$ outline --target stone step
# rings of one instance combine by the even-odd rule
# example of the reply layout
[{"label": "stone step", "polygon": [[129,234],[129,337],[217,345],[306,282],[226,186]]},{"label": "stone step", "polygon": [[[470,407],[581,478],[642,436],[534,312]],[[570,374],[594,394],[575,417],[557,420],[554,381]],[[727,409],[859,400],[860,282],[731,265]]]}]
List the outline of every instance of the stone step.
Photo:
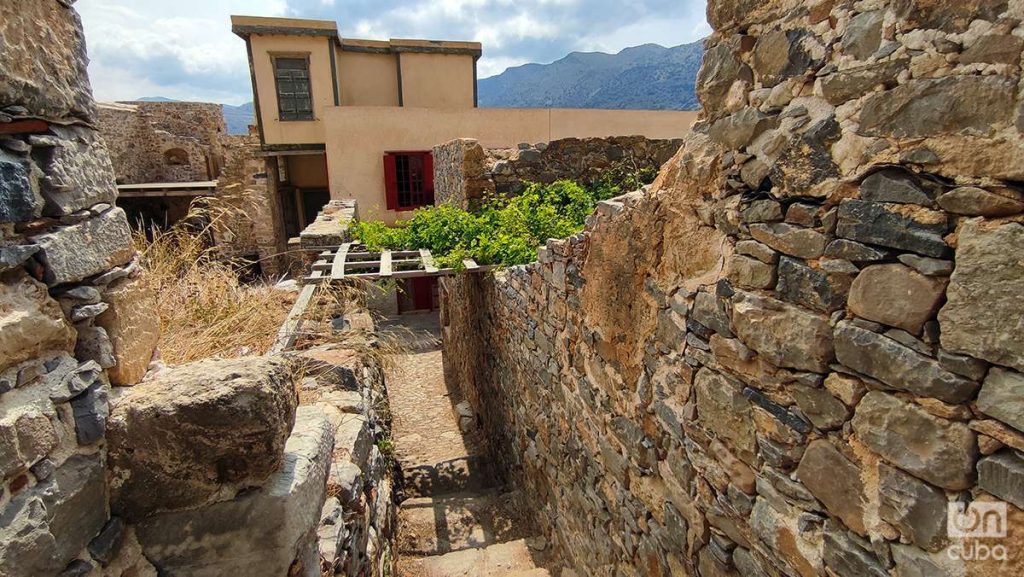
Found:
[{"label": "stone step", "polygon": [[402,503],[400,515],[399,550],[403,555],[427,556],[444,554],[449,552],[482,547],[492,544],[524,538],[532,532],[521,505],[522,495],[517,491],[503,493],[499,489],[483,492],[458,493],[409,499]]},{"label": "stone step", "polygon": [[465,456],[433,464],[410,463],[400,462],[404,483],[404,494],[409,498],[434,496],[455,493],[486,490],[497,486],[492,466],[487,458],[478,456]]},{"label": "stone step", "polygon": [[536,551],[529,547],[525,538],[512,541],[494,544],[481,548],[468,549],[430,557],[403,557],[401,564],[400,577],[550,577],[550,573],[542,567],[547,561],[545,553]]}]

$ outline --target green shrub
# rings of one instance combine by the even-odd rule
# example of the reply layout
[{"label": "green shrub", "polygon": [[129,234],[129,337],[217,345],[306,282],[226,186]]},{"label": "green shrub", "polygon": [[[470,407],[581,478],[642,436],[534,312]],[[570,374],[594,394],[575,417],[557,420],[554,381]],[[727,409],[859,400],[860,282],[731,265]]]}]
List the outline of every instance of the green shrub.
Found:
[{"label": "green shrub", "polygon": [[572,181],[562,180],[546,185],[530,183],[520,195],[510,198],[493,198],[486,200],[478,210],[469,211],[449,205],[430,206],[415,210],[409,219],[390,227],[379,221],[360,221],[353,224],[353,235],[371,251],[427,249],[431,251],[438,266],[461,268],[463,259],[470,258],[483,265],[493,264],[508,265],[525,264],[536,259],[536,250],[550,238],[565,238],[582,230],[586,217],[593,212],[597,202],[619,195],[625,190],[633,190],[653,179],[654,170],[626,175],[609,174],[587,189]]}]

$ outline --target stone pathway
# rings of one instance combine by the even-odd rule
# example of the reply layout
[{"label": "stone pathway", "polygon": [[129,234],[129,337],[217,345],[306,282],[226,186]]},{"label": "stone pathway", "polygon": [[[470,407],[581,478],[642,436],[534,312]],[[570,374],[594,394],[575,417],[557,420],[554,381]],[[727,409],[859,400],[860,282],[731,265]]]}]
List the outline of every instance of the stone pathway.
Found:
[{"label": "stone pathway", "polygon": [[520,494],[499,487],[488,463],[485,440],[475,428],[471,417],[462,418],[464,431],[460,428],[458,392],[447,387],[444,379],[438,317],[434,313],[404,315],[383,321],[380,325],[382,331],[399,339],[403,347],[387,374],[388,392],[392,415],[395,453],[404,477],[406,500],[401,504],[398,540],[400,554],[399,577],[477,577],[550,576],[544,552],[546,544],[542,538],[531,538],[533,531],[521,506]]}]

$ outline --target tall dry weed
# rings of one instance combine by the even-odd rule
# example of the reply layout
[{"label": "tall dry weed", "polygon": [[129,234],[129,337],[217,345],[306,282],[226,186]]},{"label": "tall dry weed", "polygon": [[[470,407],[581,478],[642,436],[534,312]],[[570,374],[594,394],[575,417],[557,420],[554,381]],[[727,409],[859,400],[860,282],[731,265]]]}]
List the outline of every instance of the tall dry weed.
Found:
[{"label": "tall dry weed", "polygon": [[270,282],[242,283],[238,272],[246,263],[219,255],[209,240],[218,225],[236,216],[233,207],[205,199],[192,205],[188,218],[168,229],[151,229],[149,238],[143,233],[136,234],[135,241],[150,279],[158,288],[158,311],[162,330],[161,353],[164,363],[175,365],[215,356],[232,357],[263,354],[271,346],[295,299],[295,294],[275,289]]}]

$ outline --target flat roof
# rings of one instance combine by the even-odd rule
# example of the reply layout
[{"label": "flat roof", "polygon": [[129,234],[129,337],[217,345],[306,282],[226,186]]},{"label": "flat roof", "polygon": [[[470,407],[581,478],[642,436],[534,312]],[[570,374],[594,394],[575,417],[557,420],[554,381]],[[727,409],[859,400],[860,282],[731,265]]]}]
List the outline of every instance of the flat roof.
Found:
[{"label": "flat roof", "polygon": [[335,21],[319,20],[231,15],[232,32],[245,39],[253,35],[314,36],[334,37],[336,43],[343,51],[381,53],[411,52],[426,53],[462,54],[479,57],[482,52],[482,44],[477,42],[418,39],[397,39],[381,40],[341,38],[338,32],[337,25]]}]

